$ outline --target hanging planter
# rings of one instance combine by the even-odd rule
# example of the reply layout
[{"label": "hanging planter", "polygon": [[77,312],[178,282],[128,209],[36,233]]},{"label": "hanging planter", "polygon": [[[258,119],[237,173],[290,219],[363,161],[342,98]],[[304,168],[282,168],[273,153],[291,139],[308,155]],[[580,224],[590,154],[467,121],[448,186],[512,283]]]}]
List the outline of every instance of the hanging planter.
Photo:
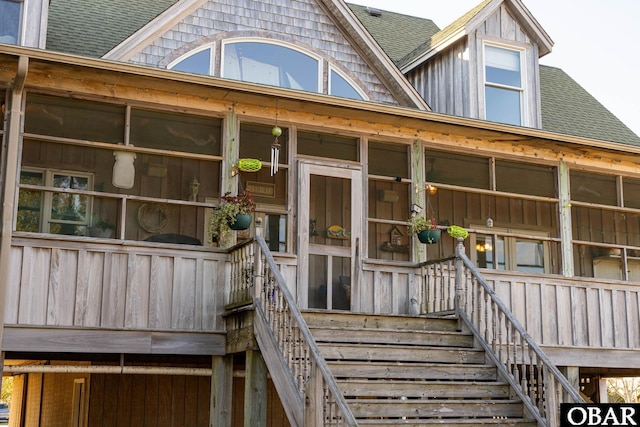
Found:
[{"label": "hanging planter", "polygon": [[439,242],[441,235],[441,230],[437,229],[437,222],[435,218],[428,220],[421,216],[416,216],[409,219],[410,232],[416,234],[420,242],[426,244],[431,244]]},{"label": "hanging planter", "polygon": [[441,235],[441,230],[428,229],[420,231],[417,235],[420,242],[426,244],[431,244],[438,243],[440,239]]},{"label": "hanging planter", "polygon": [[232,230],[245,230],[249,228],[251,224],[252,220],[252,216],[249,214],[236,214],[233,221],[229,221],[229,228]]},{"label": "hanging planter", "polygon": [[251,223],[252,219],[251,213],[255,211],[255,204],[249,191],[246,191],[236,196],[232,196],[229,192],[222,197],[219,205],[213,211],[210,217],[208,228],[212,237],[216,238],[220,247],[226,247],[231,243],[232,237],[232,231],[248,229]]}]

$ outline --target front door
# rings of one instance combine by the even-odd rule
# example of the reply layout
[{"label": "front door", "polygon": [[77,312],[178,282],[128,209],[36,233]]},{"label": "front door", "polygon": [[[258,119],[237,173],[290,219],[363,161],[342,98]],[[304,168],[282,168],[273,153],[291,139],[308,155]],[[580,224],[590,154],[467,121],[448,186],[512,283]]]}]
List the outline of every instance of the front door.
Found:
[{"label": "front door", "polygon": [[353,167],[330,166],[307,162],[300,162],[298,191],[299,197],[298,247],[300,251],[299,264],[298,303],[300,307],[333,310],[351,310],[357,307],[357,266],[355,262],[361,240],[362,221],[362,188],[361,169]]}]

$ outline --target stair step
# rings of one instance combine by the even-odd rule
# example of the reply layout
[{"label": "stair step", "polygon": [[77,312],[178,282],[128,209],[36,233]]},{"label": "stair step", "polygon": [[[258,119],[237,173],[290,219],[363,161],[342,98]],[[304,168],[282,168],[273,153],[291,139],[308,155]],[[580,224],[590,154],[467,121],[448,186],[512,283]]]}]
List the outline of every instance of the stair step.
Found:
[{"label": "stair step", "polygon": [[380,315],[343,312],[345,313],[337,313],[333,312],[329,314],[324,310],[307,310],[303,311],[303,317],[310,328],[324,327],[347,328],[390,329],[401,331],[441,331],[458,332],[458,321],[454,319],[430,318],[424,316]]},{"label": "stair step", "polygon": [[412,398],[436,398],[440,399],[455,398],[472,398],[509,399],[511,392],[510,387],[507,383],[493,382],[449,381],[444,381],[372,380],[349,380],[337,381],[344,397],[366,397],[389,398],[405,397]]},{"label": "stair step", "polygon": [[[481,419],[476,419],[470,418],[468,419],[431,419],[427,420],[413,419],[384,419],[376,420],[370,419],[362,420],[358,420],[358,427],[431,427],[435,426],[440,427],[467,427],[471,426],[512,427],[538,427],[537,421],[519,418],[501,418],[491,419],[487,418]],[[325,426],[333,425],[329,423]]]},{"label": "stair step", "polygon": [[323,357],[327,360],[350,360],[373,361],[415,362],[430,363],[484,364],[485,360],[485,355],[484,351],[479,349],[459,348],[449,348],[414,346],[403,346],[374,344],[370,345],[358,344],[348,344],[344,343],[338,344],[320,343],[319,346]]},{"label": "stair step", "polygon": [[523,406],[520,400],[424,400],[399,399],[389,400],[365,399],[347,399],[348,404],[354,416],[362,419],[382,417],[387,418],[395,418],[402,417],[423,419],[428,418],[463,418],[467,417],[482,418],[492,418],[497,416],[507,418],[512,417],[523,418]]},{"label": "stair step", "polygon": [[399,330],[380,328],[330,327],[325,326],[320,327],[312,327],[311,330],[315,340],[318,342],[353,342],[374,344],[378,343],[412,345],[443,346],[468,347],[473,347],[474,343],[474,339],[472,334],[452,331]]},{"label": "stair step", "polygon": [[427,363],[395,363],[373,362],[368,363],[344,361],[326,361],[334,377],[338,379],[343,378],[399,379],[432,380],[456,380],[495,381],[497,377],[497,372],[494,366],[482,364],[462,364],[450,365]]}]

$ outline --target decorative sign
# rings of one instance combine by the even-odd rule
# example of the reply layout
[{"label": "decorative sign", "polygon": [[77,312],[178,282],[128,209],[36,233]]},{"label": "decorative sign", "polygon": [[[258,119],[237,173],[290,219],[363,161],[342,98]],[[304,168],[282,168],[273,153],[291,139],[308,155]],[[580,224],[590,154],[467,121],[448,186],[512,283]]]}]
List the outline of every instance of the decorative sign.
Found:
[{"label": "decorative sign", "polygon": [[265,183],[259,182],[247,181],[246,186],[246,190],[250,191],[255,197],[271,198],[275,198],[275,184]]}]

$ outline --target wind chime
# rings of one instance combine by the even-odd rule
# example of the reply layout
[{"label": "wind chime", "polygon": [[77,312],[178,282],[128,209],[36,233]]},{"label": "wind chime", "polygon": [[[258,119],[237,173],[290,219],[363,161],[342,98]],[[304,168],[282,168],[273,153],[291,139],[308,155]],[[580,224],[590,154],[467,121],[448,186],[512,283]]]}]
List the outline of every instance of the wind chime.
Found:
[{"label": "wind chime", "polygon": [[278,125],[278,113],[277,98],[276,100],[276,122],[271,132],[275,139],[271,146],[271,176],[274,176],[277,172],[279,168],[279,154],[281,146],[278,141],[278,139],[282,134],[282,129]]}]

